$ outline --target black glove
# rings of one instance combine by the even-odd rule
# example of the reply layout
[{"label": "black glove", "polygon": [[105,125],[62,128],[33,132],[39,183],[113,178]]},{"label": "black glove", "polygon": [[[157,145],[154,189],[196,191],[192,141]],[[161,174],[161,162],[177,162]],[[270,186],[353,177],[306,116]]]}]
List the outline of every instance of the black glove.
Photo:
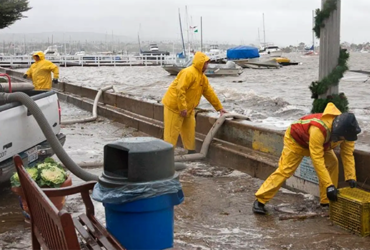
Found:
[{"label": "black glove", "polygon": [[327,187],[327,196],[330,201],[337,201],[337,196],[339,192],[338,191],[335,187],[334,185],[330,185],[332,186]]},{"label": "black glove", "polygon": [[52,83],[57,84],[58,84],[58,79],[54,79],[53,78]]},{"label": "black glove", "polygon": [[357,186],[357,182],[355,180],[351,179],[349,180],[347,180],[347,182],[351,188],[355,188]]},{"label": "black glove", "polygon": [[26,75],[28,74],[24,74],[23,77],[25,79],[27,79],[28,76]]}]

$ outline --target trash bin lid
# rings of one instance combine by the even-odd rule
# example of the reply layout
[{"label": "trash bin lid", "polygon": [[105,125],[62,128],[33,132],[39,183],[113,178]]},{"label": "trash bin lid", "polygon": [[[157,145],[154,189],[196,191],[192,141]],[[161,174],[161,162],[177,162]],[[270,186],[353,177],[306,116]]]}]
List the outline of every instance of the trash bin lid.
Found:
[{"label": "trash bin lid", "polygon": [[151,137],[133,137],[129,138],[124,138],[108,144],[104,146],[104,169],[102,177],[107,181],[111,181],[115,183],[124,182],[141,182],[154,181],[169,178],[173,176],[175,172],[174,161],[174,150],[172,145],[162,140]]}]

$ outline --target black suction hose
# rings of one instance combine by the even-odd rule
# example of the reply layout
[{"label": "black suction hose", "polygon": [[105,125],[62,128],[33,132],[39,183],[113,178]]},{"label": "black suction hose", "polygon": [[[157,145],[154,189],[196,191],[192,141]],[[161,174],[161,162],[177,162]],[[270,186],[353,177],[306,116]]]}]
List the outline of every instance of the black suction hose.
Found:
[{"label": "black suction hose", "polygon": [[4,101],[7,103],[15,102],[19,102],[26,106],[35,119],[39,125],[48,142],[53,150],[65,167],[69,170],[75,175],[83,180],[88,181],[98,181],[98,176],[90,173],[86,171],[76,164],[69,156],[66,152],[61,144],[55,135],[50,125],[43,114],[41,110],[38,106],[27,94],[20,92],[14,93],[0,93],[0,103]]}]

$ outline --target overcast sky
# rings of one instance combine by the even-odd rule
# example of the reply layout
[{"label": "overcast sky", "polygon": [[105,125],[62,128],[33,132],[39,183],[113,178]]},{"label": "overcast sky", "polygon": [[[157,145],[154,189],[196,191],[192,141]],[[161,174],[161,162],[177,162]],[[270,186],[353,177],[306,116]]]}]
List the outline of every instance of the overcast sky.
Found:
[{"label": "overcast sky", "polygon": [[[33,9],[24,14],[29,17],[16,22],[8,28],[0,30],[0,41],[1,34],[8,33],[68,32],[94,32],[128,36],[136,39],[140,27],[140,39],[145,40],[181,40],[178,16],[178,9],[180,9],[183,21],[184,35],[186,40],[187,35],[186,31],[185,4],[188,11],[188,25],[200,25],[200,17],[203,16],[203,36],[205,41],[214,41],[240,44],[257,43],[258,39],[258,28],[260,32],[260,40],[263,41],[263,12],[265,19],[265,25],[266,41],[282,46],[303,42],[310,44],[312,39],[312,10],[321,7],[321,0],[190,0],[184,1],[174,0],[41,0],[30,0],[30,4]],[[370,20],[370,0],[342,0],[342,7],[341,40],[356,43],[362,43],[370,40],[369,24]],[[195,39],[199,39],[201,35],[195,35]]]}]

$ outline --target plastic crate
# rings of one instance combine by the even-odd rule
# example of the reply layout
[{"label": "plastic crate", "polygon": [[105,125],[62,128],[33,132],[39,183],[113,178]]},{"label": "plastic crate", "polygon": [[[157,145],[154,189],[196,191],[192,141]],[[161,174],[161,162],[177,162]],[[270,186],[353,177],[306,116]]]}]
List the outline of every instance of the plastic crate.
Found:
[{"label": "plastic crate", "polygon": [[364,236],[370,236],[370,193],[360,189],[356,188],[351,188],[347,187],[339,189],[338,201],[334,202],[330,202],[330,219],[336,224],[359,235]]}]

